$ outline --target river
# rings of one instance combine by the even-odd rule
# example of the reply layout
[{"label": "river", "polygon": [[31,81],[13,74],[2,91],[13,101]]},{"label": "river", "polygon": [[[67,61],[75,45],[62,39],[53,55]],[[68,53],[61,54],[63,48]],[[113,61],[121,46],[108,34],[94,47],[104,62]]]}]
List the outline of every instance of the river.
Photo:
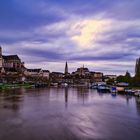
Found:
[{"label": "river", "polygon": [[114,96],[108,93],[99,93],[95,90],[88,89],[82,88],[60,88],[38,89],[26,89],[22,88],[20,89],[12,90],[10,91],[0,92],[0,140],[140,140],[140,98],[133,97],[129,96],[120,95]]}]

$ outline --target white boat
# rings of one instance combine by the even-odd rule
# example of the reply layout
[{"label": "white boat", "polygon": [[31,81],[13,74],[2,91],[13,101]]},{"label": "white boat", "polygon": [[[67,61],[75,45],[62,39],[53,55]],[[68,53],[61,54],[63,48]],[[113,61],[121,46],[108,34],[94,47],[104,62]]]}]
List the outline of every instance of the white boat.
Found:
[{"label": "white boat", "polygon": [[51,86],[54,87],[58,87],[58,83],[51,83]]},{"label": "white boat", "polygon": [[62,83],[61,86],[63,87],[67,87],[69,85],[66,83]]},{"label": "white boat", "polygon": [[140,90],[138,90],[135,92],[135,96],[139,96],[140,98]]},{"label": "white boat", "polygon": [[125,89],[125,94],[134,95],[135,95],[135,93],[136,91],[129,89]]},{"label": "white boat", "polygon": [[99,85],[97,90],[100,92],[110,92],[110,87],[106,85]]},{"label": "white boat", "polygon": [[125,91],[129,90],[128,85],[129,87],[129,84],[124,82],[119,82],[121,83],[117,83],[117,87],[115,88],[117,88],[117,92],[120,93],[125,94]]},{"label": "white boat", "polygon": [[88,88],[93,89],[97,89],[98,87],[99,86],[95,83],[92,84],[88,86],[90,87]]}]

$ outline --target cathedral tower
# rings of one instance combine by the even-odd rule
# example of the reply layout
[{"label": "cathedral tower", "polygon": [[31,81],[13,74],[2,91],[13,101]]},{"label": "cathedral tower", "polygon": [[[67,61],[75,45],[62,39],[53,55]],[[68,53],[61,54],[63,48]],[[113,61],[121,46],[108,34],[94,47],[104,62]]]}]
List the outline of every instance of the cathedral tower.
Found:
[{"label": "cathedral tower", "polygon": [[65,69],[65,76],[69,75],[68,74],[68,65],[66,60]]}]

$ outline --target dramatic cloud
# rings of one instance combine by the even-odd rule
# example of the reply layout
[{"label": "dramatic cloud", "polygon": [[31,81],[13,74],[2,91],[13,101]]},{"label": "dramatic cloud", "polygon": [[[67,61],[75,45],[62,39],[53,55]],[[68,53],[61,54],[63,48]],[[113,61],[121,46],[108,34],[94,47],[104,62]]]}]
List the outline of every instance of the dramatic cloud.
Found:
[{"label": "dramatic cloud", "polygon": [[140,57],[140,14],[139,10],[140,4],[140,0],[92,0],[88,1],[82,0],[26,0],[22,1],[16,0],[0,0],[0,42],[3,48],[3,54],[19,54],[23,61],[25,61],[26,66],[32,68],[37,67],[41,67],[45,69],[49,69],[52,71],[64,71],[64,63],[67,59],[69,63],[69,70],[73,71],[84,64],[91,70],[114,74],[123,74],[127,70],[134,74],[134,67],[136,58]]}]

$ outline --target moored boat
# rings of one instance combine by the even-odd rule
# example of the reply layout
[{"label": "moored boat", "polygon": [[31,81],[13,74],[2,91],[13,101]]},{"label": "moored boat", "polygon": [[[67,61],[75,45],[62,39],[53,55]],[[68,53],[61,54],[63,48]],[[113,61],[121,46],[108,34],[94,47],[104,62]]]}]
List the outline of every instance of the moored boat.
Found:
[{"label": "moored boat", "polygon": [[68,84],[67,83],[63,83],[62,82],[61,87],[68,87]]},{"label": "moored boat", "polygon": [[98,92],[110,92],[110,87],[105,84],[98,85],[98,89],[97,87]]},{"label": "moored boat", "polygon": [[114,86],[113,86],[110,88],[110,92],[113,93],[117,93],[117,88]]},{"label": "moored boat", "polygon": [[138,91],[135,91],[135,96],[136,96],[140,97],[140,90],[136,90]]},{"label": "moored boat", "polygon": [[93,83],[88,87],[91,89],[97,89],[98,87],[97,83]]},{"label": "moored boat", "polygon": [[128,89],[129,84],[128,83],[120,82],[122,83],[118,83],[116,89],[117,87],[117,92],[123,94],[125,94],[125,90]]}]

